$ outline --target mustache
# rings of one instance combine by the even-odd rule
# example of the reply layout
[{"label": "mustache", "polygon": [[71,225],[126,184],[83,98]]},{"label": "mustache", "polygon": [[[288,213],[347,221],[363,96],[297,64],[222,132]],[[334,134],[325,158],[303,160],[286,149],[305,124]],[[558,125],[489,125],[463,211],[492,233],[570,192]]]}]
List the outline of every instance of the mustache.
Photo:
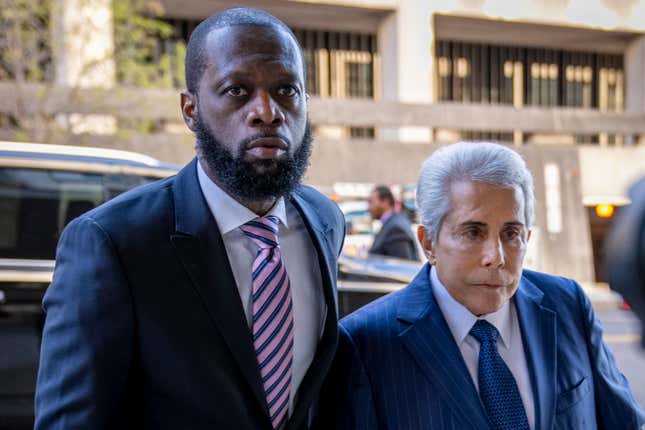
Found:
[{"label": "mustache", "polygon": [[[303,136],[295,143],[272,128],[259,128],[255,134],[237,142],[233,147],[237,146],[237,150],[230,149],[218,139],[201,117],[198,110],[195,124],[196,146],[198,156],[205,160],[208,165],[221,182],[224,189],[232,195],[245,200],[252,200],[263,199],[267,197],[286,196],[299,184],[309,164],[312,143],[311,126],[307,120]],[[286,147],[294,150],[281,159],[246,161],[245,151],[259,144],[266,144],[270,146]],[[257,139],[272,139],[274,142],[257,142]],[[299,142],[301,146],[295,147]],[[281,140],[279,144],[275,140]]]},{"label": "mustache", "polygon": [[289,149],[291,146],[291,141],[284,135],[280,133],[260,132],[245,138],[240,141],[240,148],[243,152],[243,150],[249,149],[249,147],[255,140],[263,138],[278,138],[282,140],[286,145]]}]

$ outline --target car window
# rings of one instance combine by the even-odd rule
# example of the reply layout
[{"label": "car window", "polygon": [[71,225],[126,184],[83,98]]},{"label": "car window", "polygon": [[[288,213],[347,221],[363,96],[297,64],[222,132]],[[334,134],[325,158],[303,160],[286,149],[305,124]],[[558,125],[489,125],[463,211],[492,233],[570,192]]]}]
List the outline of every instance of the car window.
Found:
[{"label": "car window", "polygon": [[67,223],[89,210],[131,188],[155,180],[151,178],[118,174],[113,175],[55,170],[0,168],[0,258],[35,259],[53,259],[55,255],[55,247],[61,232]]},{"label": "car window", "polygon": [[358,211],[352,211],[344,213],[346,222],[350,227],[347,232],[347,234],[371,234],[373,229],[372,228],[372,220],[370,215],[367,210],[360,210]]}]

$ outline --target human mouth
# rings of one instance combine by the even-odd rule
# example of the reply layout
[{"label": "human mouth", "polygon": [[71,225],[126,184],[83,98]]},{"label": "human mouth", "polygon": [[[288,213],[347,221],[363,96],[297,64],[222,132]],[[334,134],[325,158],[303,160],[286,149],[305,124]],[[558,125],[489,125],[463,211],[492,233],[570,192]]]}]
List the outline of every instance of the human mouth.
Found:
[{"label": "human mouth", "polygon": [[253,157],[261,159],[270,159],[282,156],[287,152],[288,146],[284,140],[277,136],[264,136],[253,139],[247,146],[246,152]]},{"label": "human mouth", "polygon": [[496,280],[494,281],[475,282],[471,285],[478,287],[486,289],[497,289],[506,287],[509,283],[501,281]]},{"label": "human mouth", "polygon": [[477,286],[488,289],[496,289],[501,288],[505,285],[499,284],[489,284],[485,283],[483,284],[476,284]]}]

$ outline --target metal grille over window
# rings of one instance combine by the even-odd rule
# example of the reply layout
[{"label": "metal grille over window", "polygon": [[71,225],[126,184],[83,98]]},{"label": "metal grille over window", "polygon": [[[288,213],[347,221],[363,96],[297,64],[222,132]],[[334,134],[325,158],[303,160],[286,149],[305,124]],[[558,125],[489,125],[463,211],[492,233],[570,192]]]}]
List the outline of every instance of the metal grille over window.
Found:
[{"label": "metal grille over window", "polygon": [[[378,80],[378,55],[376,49],[377,43],[375,34],[336,32],[313,30],[295,29],[294,31],[302,46],[307,70],[307,90],[309,94],[323,97],[346,98],[374,98],[375,90]],[[336,136],[343,138],[374,138],[374,127],[350,127],[336,130]]]},{"label": "metal grille over window", "polygon": [[[450,101],[466,103],[484,103],[512,105],[518,108],[529,106],[542,107],[565,107],[595,109],[605,112],[621,112],[624,107],[624,77],[623,56],[589,52],[579,52],[550,49],[492,45],[439,40],[436,44],[435,52],[436,60],[437,92],[439,101]],[[462,131],[463,138],[507,141],[518,140],[512,133],[479,132],[475,130]],[[575,135],[574,142],[579,143],[622,144],[622,136],[602,134],[591,136]],[[527,141],[527,136],[520,136],[520,140]]]}]

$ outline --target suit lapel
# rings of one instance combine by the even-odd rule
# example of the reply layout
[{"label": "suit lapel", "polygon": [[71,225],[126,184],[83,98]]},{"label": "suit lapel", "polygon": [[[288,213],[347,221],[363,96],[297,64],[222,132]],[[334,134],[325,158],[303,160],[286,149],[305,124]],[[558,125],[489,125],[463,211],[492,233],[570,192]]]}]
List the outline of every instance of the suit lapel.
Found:
[{"label": "suit lapel", "polygon": [[322,384],[324,377],[328,372],[336,350],[338,335],[337,325],[338,313],[336,279],[336,268],[332,265],[336,260],[335,250],[329,243],[327,239],[333,235],[333,228],[328,226],[318,214],[316,209],[297,190],[291,195],[291,200],[301,216],[313,243],[316,251],[321,272],[322,284],[327,310],[323,334],[318,344],[315,356],[300,385],[293,413],[287,429],[296,428],[306,422],[309,411],[308,405],[312,405]]},{"label": "suit lapel", "polygon": [[461,417],[468,422],[468,428],[488,429],[487,419],[477,392],[462,356],[446,322],[433,296],[429,275],[430,266],[426,264],[406,290],[399,306],[397,319],[406,325],[399,336],[404,345],[429,381],[436,389],[436,394],[444,398],[456,416]]},{"label": "suit lapel", "polygon": [[536,419],[535,428],[549,429],[553,427],[553,421],[555,416],[557,359],[556,346],[557,339],[556,314],[551,310],[541,305],[543,293],[534,285],[523,276],[515,296],[516,304],[522,337],[526,355],[536,408]]},{"label": "suit lapel", "polygon": [[381,247],[383,241],[386,236],[386,231],[388,227],[388,222],[389,224],[390,220],[389,218],[385,223],[383,223],[380,229],[376,235],[375,235],[371,248],[373,249],[377,249]]},{"label": "suit lapel", "polygon": [[250,332],[223,241],[217,225],[203,197],[196,174],[196,160],[192,161],[178,175],[173,186],[176,232],[171,235],[171,240],[184,267],[192,280],[192,284],[203,301],[212,321],[222,335],[226,343],[239,366],[241,372],[268,416],[266,400]]}]

